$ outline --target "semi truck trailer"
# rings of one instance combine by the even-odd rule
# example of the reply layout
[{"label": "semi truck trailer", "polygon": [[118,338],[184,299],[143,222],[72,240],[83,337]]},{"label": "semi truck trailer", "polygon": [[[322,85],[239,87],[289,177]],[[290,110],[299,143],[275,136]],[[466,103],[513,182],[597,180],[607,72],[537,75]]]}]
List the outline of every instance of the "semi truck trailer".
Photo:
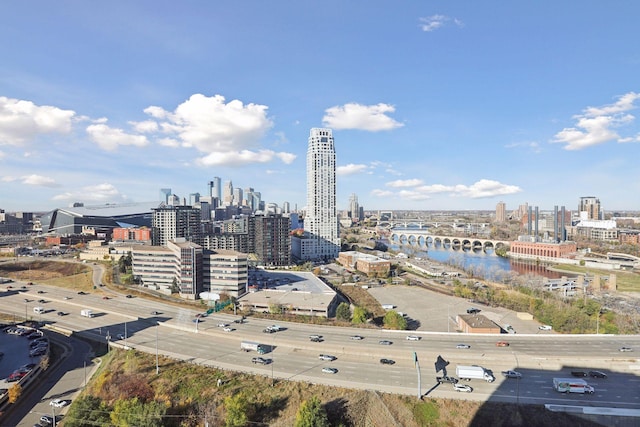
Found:
[{"label": "semi truck trailer", "polygon": [[259,354],[263,354],[267,353],[270,349],[268,345],[257,343],[259,342],[246,341],[242,341],[241,344],[241,350],[248,352],[249,351],[255,351],[259,353]]},{"label": "semi truck trailer", "polygon": [[491,372],[480,366],[464,366],[460,365],[456,367],[456,373],[458,378],[467,380],[476,379],[481,379],[486,381],[491,382],[495,381],[495,378]]}]

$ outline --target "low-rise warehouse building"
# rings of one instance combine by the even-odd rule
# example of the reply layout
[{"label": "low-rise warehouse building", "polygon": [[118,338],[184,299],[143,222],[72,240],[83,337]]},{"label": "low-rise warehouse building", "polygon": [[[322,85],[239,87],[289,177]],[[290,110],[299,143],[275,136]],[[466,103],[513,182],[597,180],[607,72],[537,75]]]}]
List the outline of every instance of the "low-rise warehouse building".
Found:
[{"label": "low-rise warehouse building", "polygon": [[476,333],[499,334],[501,333],[501,327],[483,315],[473,314],[467,315],[457,315],[456,319],[459,330],[464,333]]},{"label": "low-rise warehouse building", "polygon": [[251,287],[250,292],[238,300],[241,309],[249,311],[263,312],[267,313],[274,310],[289,314],[328,317],[333,317],[339,300],[336,292],[313,274],[306,272],[297,272],[265,271],[260,274],[272,283],[268,287],[258,288]]}]

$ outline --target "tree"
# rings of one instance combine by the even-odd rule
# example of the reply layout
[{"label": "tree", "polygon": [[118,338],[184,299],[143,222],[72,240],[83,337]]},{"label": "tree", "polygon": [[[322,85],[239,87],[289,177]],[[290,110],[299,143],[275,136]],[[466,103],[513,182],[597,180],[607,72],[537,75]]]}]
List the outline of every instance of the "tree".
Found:
[{"label": "tree", "polygon": [[47,370],[49,366],[50,362],[50,360],[49,355],[46,355],[42,357],[40,361],[40,366],[42,370]]},{"label": "tree", "polygon": [[109,415],[110,410],[102,401],[100,398],[90,395],[89,395],[76,399],[65,416],[65,426],[72,427],[110,425],[111,421]]},{"label": "tree", "polygon": [[224,398],[224,406],[226,410],[226,414],[225,427],[241,427],[246,425],[249,419],[248,415],[249,403],[245,393],[241,392],[231,396]]},{"label": "tree", "polygon": [[171,287],[171,293],[179,293],[180,291],[180,289],[177,282],[177,280],[174,276]]},{"label": "tree", "polygon": [[394,310],[390,310],[384,315],[383,322],[385,326],[391,329],[401,330],[405,330],[407,327],[407,322],[404,317]]},{"label": "tree", "polygon": [[357,324],[362,324],[366,323],[367,320],[369,315],[368,311],[365,308],[357,306],[354,309],[352,319],[352,323]]},{"label": "tree", "polygon": [[8,391],[8,399],[9,403],[13,403],[17,402],[22,392],[22,388],[20,384],[14,384]]},{"label": "tree", "polygon": [[313,396],[308,400],[303,402],[298,411],[296,416],[295,427],[329,427],[329,424],[327,414],[318,397]]},{"label": "tree", "polygon": [[118,268],[121,273],[127,273],[130,269],[132,265],[132,253],[128,252],[126,256],[121,256],[118,261]]},{"label": "tree", "polygon": [[136,398],[133,399],[117,400],[110,415],[111,423],[116,426],[123,427],[161,427],[164,425],[163,418],[166,413],[167,406],[159,402],[153,401],[146,403],[142,402]]},{"label": "tree", "polygon": [[269,307],[269,313],[272,314],[281,314],[283,313],[283,309],[282,305],[278,304],[270,304]]},{"label": "tree", "polygon": [[351,320],[351,313],[349,304],[345,302],[341,302],[338,306],[336,310],[336,317],[338,320],[349,321]]}]

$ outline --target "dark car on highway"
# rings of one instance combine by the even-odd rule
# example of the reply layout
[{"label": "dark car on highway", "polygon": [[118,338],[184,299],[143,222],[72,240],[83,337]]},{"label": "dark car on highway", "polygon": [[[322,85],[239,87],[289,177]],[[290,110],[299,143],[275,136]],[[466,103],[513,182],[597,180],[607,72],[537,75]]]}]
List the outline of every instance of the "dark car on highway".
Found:
[{"label": "dark car on highway", "polygon": [[381,358],[380,361],[381,364],[387,365],[391,365],[395,364],[395,361],[391,359],[383,358]]},{"label": "dark car on highway", "polygon": [[446,376],[442,376],[444,377],[436,377],[436,379],[438,382],[439,383],[449,383],[454,384],[458,383],[458,379],[454,377]]},{"label": "dark car on highway", "polygon": [[575,377],[586,377],[589,375],[586,372],[582,371],[571,371],[571,375]]},{"label": "dark car on highway", "polygon": [[271,359],[260,357],[255,357],[253,358],[252,359],[252,363],[255,364],[261,364],[265,365],[271,363]]},{"label": "dark car on highway", "polygon": [[603,372],[593,370],[595,371],[589,371],[588,375],[593,378],[597,378],[606,379],[607,377],[607,375]]}]

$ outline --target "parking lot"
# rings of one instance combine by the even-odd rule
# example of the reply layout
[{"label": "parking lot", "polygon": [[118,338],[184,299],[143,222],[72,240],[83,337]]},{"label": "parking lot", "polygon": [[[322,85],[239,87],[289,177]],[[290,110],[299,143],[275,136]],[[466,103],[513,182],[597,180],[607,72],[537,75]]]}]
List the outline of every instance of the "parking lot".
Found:
[{"label": "parking lot", "polygon": [[511,325],[516,333],[538,334],[536,333],[551,333],[538,330],[539,323],[534,320],[522,320],[517,317],[517,313],[500,307],[490,307],[476,303],[472,303],[464,299],[445,295],[414,286],[394,285],[387,285],[383,287],[374,287],[369,289],[370,294],[381,304],[390,304],[395,306],[394,310],[404,313],[410,321],[410,327],[418,331],[439,332],[456,332],[456,314],[467,314],[467,309],[474,307],[480,309],[480,313],[500,326]]}]

